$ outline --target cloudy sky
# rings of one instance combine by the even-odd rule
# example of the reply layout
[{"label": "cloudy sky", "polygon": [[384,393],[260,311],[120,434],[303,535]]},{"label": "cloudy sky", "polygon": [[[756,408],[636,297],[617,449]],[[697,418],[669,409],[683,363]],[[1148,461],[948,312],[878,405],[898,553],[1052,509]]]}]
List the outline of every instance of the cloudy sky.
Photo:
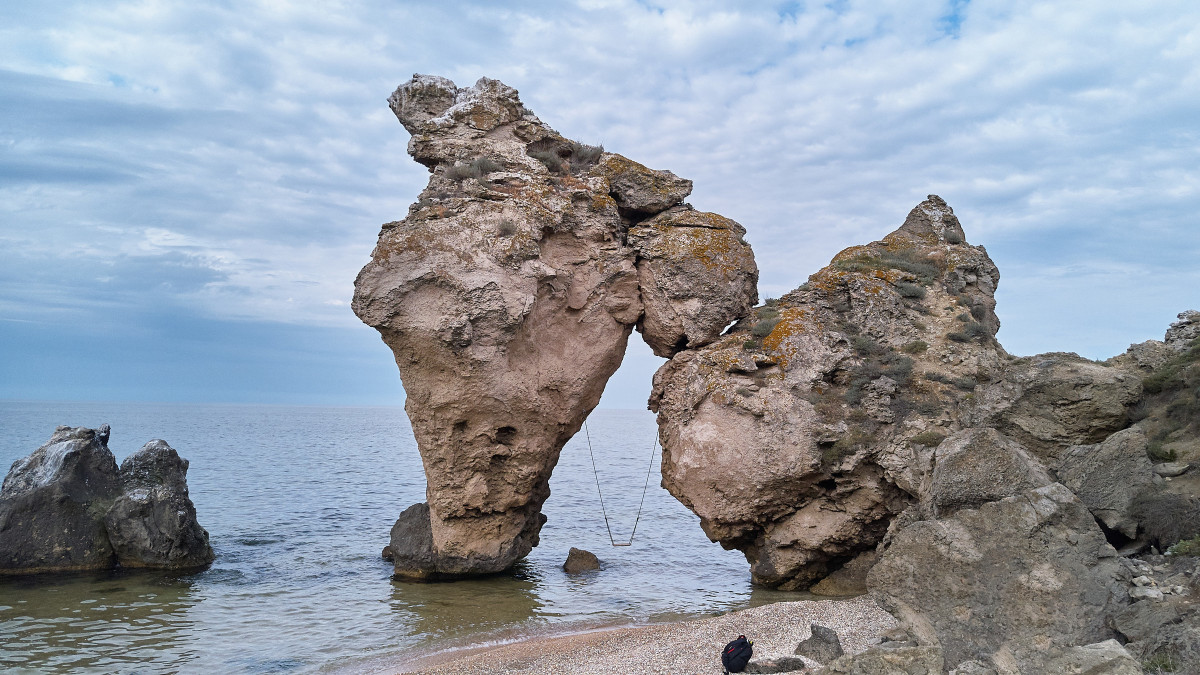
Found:
[{"label": "cloudy sky", "polygon": [[[405,152],[408,135],[386,107],[387,94],[414,73],[440,74],[466,86],[485,74],[518,88],[525,104],[561,133],[695,180],[692,203],[746,225],[762,271],[760,293],[773,297],[795,287],[844,247],[882,238],[927,194],[941,194],[959,214],[970,242],[985,245],[1000,269],[1000,340],[1012,354],[1068,350],[1099,359],[1161,334],[1179,311],[1200,307],[1200,7],[1192,0],[1140,3],[1096,1],[1055,3],[983,0],[768,2],[589,0],[536,2],[205,0],[69,2],[45,0],[0,5],[0,398],[394,405],[404,398],[389,350],[349,310],[353,278],[368,257],[381,223],[402,217],[427,178]],[[639,342],[605,395],[605,407],[642,407],[656,360]]]}]

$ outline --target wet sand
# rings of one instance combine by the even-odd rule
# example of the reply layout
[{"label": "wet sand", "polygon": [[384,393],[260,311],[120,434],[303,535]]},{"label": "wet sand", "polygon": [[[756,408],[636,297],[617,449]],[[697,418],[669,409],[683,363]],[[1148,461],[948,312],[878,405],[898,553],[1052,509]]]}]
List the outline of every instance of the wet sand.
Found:
[{"label": "wet sand", "polygon": [[[743,633],[754,642],[755,659],[793,654],[796,644],[810,636],[811,622],[835,629],[847,654],[863,651],[897,622],[865,595],[855,599],[783,602],[733,612],[715,617],[671,623],[616,628],[525,640],[503,645],[461,649],[408,659],[386,672],[445,674],[555,673],[604,674],[621,673],[720,674],[719,652],[726,643]],[[811,669],[817,662],[808,661]]]}]

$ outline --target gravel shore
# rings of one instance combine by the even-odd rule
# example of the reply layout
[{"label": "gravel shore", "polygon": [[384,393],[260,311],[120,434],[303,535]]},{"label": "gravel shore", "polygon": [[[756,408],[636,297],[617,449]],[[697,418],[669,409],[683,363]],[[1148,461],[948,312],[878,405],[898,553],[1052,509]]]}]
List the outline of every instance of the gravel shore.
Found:
[{"label": "gravel shore", "polygon": [[393,672],[442,674],[567,673],[607,675],[614,673],[710,674],[721,673],[719,653],[724,644],[743,633],[754,642],[755,659],[792,654],[798,642],[809,637],[811,622],[835,629],[847,654],[862,651],[897,623],[865,595],[854,599],[784,602],[732,612],[716,617],[671,623],[613,629],[528,640],[494,647],[459,650],[415,659],[399,664]]}]

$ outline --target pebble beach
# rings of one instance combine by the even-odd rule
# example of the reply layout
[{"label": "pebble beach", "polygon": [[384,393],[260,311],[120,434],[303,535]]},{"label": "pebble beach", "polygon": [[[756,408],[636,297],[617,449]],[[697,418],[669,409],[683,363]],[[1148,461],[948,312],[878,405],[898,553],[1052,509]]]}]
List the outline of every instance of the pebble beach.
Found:
[{"label": "pebble beach", "polygon": [[[895,619],[876,605],[867,595],[851,599],[783,602],[730,612],[719,616],[679,622],[615,628],[525,640],[503,645],[453,650],[408,659],[383,672],[397,673],[460,674],[485,675],[505,673],[568,673],[607,675],[616,672],[647,673],[679,675],[721,673],[719,654],[724,645],[742,633],[754,642],[755,659],[792,655],[798,643],[809,637],[812,622],[835,629],[847,654],[863,651],[896,624]],[[817,667],[816,662],[806,661],[810,667]]]}]

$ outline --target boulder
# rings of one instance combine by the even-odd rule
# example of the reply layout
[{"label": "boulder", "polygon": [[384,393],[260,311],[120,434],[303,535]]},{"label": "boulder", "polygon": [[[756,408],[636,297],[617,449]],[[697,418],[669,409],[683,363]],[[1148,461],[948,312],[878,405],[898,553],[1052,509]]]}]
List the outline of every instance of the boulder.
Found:
[{"label": "boulder", "polygon": [[1058,477],[1065,486],[1072,490],[1106,528],[1117,531],[1129,539],[1136,539],[1138,532],[1138,521],[1131,509],[1137,495],[1155,484],[1156,477],[1147,454],[1148,441],[1141,429],[1134,427],[1114,433],[1101,443],[1093,445],[1072,446],[1065,451],[1058,468]]},{"label": "boulder", "polygon": [[949,437],[936,447],[928,501],[935,516],[944,516],[962,508],[973,508],[1055,482],[1040,462],[1029,454],[1021,444],[991,428],[967,428]]},{"label": "boulder", "polygon": [[[681,203],[691,190],[691,182],[563,137],[525,108],[514,89],[488,77],[462,89],[446,78],[418,75],[393,92],[388,104],[412,136],[408,152],[430,170],[429,184],[403,220],[384,224],[370,261],[356,278],[353,310],[379,333],[394,354],[406,394],[406,407],[427,477],[426,505],[403,516],[392,533],[396,575],[413,578],[445,578],[501,571],[528,553],[538,542],[551,474],[564,444],[577,432],[622,359],[630,332],[639,327],[656,350],[667,355],[709,341],[756,302],[757,269],[740,225],[719,216],[697,212]],[[411,543],[397,546],[397,530]]]},{"label": "boulder", "polygon": [[857,654],[843,656],[818,671],[816,675],[941,675],[944,671],[944,658],[941,648],[934,646],[910,646],[889,648],[881,646],[876,646]]},{"label": "boulder", "polygon": [[0,575],[60,571],[108,569],[116,566],[167,569],[195,569],[207,566],[215,559],[206,532],[198,523],[185,480],[188,462],[164,441],[154,439],[129,457],[118,467],[107,445],[110,429],[106,424],[97,430],[59,426],[48,443],[27,457],[14,463],[0,491]]},{"label": "boulder", "polygon": [[567,559],[563,565],[563,570],[569,574],[576,574],[599,569],[600,563],[597,557],[592,553],[588,551],[572,547],[569,552]]},{"label": "boulder", "polygon": [[991,381],[1007,359],[993,339],[999,322],[994,313],[997,270],[983,248],[967,244],[952,208],[933,194],[910,212],[901,227],[878,242],[846,249],[799,288],[763,306],[706,346],[690,346],[676,354],[655,375],[650,407],[657,412],[663,453],[663,486],[699,517],[708,538],[746,554],[755,584],[790,589],[807,588],[881,542],[892,518],[916,501],[927,478],[932,452],[927,439],[955,432],[968,393],[961,384]]},{"label": "boulder", "polygon": [[1041,672],[1051,673],[1099,675],[1141,675],[1143,671],[1139,663],[1114,638],[1098,643],[1067,648],[1049,656],[1041,667]]},{"label": "boulder", "polygon": [[195,508],[189,496],[186,477],[189,462],[178,455],[177,451],[162,440],[152,440],[122,462],[120,468],[120,491],[104,516],[104,524],[119,564],[123,567],[149,567],[163,569],[186,569],[207,567],[214,559],[208,533],[198,522]]},{"label": "boulder", "polygon": [[629,229],[628,241],[638,254],[638,278],[644,310],[641,326],[643,338],[657,355],[668,357],[681,350],[705,345],[717,339],[730,322],[728,318],[746,316],[757,300],[757,271],[750,250],[744,241],[745,229],[736,222],[715,214],[699,212],[687,205],[673,207]]},{"label": "boulder", "polygon": [[1042,672],[1040,664],[1049,650],[1099,642],[1113,637],[1106,618],[1129,602],[1120,581],[1122,570],[1115,553],[1086,507],[1065,487],[1057,483],[971,509],[962,509],[946,519],[918,521],[899,531],[868,576],[872,594],[921,644],[942,646],[948,663],[959,663],[985,655],[998,664],[1010,664],[1024,672]]},{"label": "boulder", "polygon": [[120,477],[114,457],[107,447],[109,427],[105,425],[96,430],[59,426],[48,442],[26,457],[14,462],[0,489],[0,574],[23,574],[56,571],[107,569],[115,565],[115,557],[105,527],[103,514],[120,489]]},{"label": "boulder", "polygon": [[810,637],[800,642],[795,650],[795,654],[809,658],[822,664],[830,663],[844,654],[840,641],[836,632],[832,629],[813,623],[811,627]]}]

